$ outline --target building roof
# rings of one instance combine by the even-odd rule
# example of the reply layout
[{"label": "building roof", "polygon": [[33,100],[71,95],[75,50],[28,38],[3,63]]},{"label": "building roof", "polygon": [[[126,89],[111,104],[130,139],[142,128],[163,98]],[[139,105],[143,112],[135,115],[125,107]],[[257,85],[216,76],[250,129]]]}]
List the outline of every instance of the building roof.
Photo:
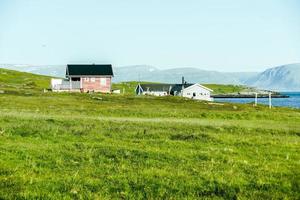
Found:
[{"label": "building roof", "polygon": [[175,92],[173,91],[180,92],[181,91],[183,86],[184,86],[184,88],[190,87],[191,86],[195,84],[174,84],[171,91]]},{"label": "building roof", "polygon": [[213,92],[213,90],[204,86],[200,84],[196,83],[197,84],[187,84],[190,85],[184,88],[187,89],[189,87],[194,86],[198,86],[202,88],[211,92]]},{"label": "building roof", "polygon": [[175,84],[140,84],[140,88],[141,87],[143,91],[164,91],[168,92],[172,87]]},{"label": "building roof", "polygon": [[156,91],[163,92],[161,91],[168,92],[173,92],[175,91],[180,92],[182,90],[182,86],[184,85],[184,89],[185,88],[189,87],[195,84],[141,84],[140,83],[140,87],[141,87],[143,91]]},{"label": "building roof", "polygon": [[95,64],[68,64],[66,70],[66,76],[79,76],[84,75],[91,76],[96,75],[109,76],[113,76],[113,74],[112,65],[110,64],[101,65]]}]

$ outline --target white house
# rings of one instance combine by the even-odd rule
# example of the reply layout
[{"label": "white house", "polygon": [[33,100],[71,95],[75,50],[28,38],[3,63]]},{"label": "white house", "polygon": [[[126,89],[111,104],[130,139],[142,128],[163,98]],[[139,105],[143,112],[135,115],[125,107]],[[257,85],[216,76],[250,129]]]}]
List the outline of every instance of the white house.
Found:
[{"label": "white house", "polygon": [[193,99],[201,100],[212,101],[213,99],[210,95],[213,90],[210,89],[202,85],[197,83],[183,89],[183,91],[182,96],[185,97]]},{"label": "white house", "polygon": [[189,84],[185,83],[183,84],[139,84],[136,88],[136,94],[139,95],[144,95],[165,96],[169,95],[176,96],[181,96],[192,99],[201,100],[212,101],[213,99],[210,95],[213,90],[210,89],[200,84]]}]

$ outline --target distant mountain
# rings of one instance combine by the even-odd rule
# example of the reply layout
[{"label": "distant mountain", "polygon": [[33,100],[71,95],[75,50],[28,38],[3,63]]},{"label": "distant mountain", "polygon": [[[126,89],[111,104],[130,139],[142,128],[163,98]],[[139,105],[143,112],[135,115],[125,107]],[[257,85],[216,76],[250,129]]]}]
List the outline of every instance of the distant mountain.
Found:
[{"label": "distant mountain", "polygon": [[[139,65],[120,67],[114,67],[114,82],[133,81],[149,81],[154,82],[177,83],[181,82],[181,77],[184,76],[186,81],[192,83],[198,82],[199,83],[233,84],[239,85],[237,84],[252,86],[262,89],[267,89],[281,91],[300,91],[300,64],[292,64],[271,68],[261,73],[255,72],[223,72],[203,70],[196,68],[177,68],[161,70],[153,66],[143,65]],[[65,77],[65,65],[45,65],[41,66],[33,65],[25,65],[1,64],[0,68],[6,68],[38,74],[59,77]]]},{"label": "distant mountain", "polygon": [[[155,67],[146,65],[135,65],[131,66],[119,67],[114,67],[114,82],[133,81],[145,81],[158,82],[175,83],[180,82],[183,75],[186,81],[191,82],[209,83],[226,84],[243,84],[243,80],[248,79],[258,74],[259,73],[245,72],[223,72],[202,70],[197,68],[177,68],[161,70]],[[2,64],[0,67],[10,69],[44,75],[59,77],[65,77],[65,65],[30,65],[8,64]]]},{"label": "distant mountain", "polygon": [[243,84],[243,80],[248,79],[258,74],[259,73],[245,72],[238,73],[233,73],[213,71],[202,70],[197,68],[177,68],[161,70],[157,69],[156,67],[144,65],[139,65],[135,66],[119,67],[114,68],[115,78],[114,76],[114,81],[119,82],[132,80],[136,80],[158,82],[176,83],[180,82],[183,75],[186,81],[191,82],[209,83],[228,84]]},{"label": "distant mountain", "polygon": [[272,90],[283,91],[300,91],[300,63],[296,63],[298,64],[292,64],[280,66],[268,69],[261,73],[257,74],[257,75],[250,78],[244,82],[245,84],[260,88]]}]

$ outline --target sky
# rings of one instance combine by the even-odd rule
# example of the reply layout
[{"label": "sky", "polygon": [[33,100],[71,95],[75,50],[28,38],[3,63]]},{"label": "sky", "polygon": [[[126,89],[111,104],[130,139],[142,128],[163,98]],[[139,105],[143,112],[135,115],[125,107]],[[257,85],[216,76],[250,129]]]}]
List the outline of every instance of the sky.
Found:
[{"label": "sky", "polygon": [[261,71],[267,68],[285,64],[300,62],[300,0],[141,0],[50,0],[0,0],[0,63],[17,64],[52,65],[74,63],[111,63],[115,66],[142,65],[151,65],[162,69],[180,67],[195,67],[208,70],[225,71]]}]

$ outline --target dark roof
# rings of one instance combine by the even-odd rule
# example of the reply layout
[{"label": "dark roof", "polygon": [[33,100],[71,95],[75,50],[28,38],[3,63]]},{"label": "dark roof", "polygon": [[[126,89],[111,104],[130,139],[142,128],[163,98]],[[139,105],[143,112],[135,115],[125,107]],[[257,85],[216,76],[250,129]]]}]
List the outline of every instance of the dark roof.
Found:
[{"label": "dark roof", "polygon": [[103,65],[91,64],[68,64],[67,67],[66,72],[66,76],[89,75],[98,75],[113,76],[113,74],[112,65],[108,64]]},{"label": "dark roof", "polygon": [[[153,91],[161,91],[170,92],[168,91],[173,92],[175,91],[180,92],[182,90],[182,86],[183,84],[140,84],[140,87],[141,85],[143,91],[148,91],[146,90]],[[184,84],[184,89],[185,88],[189,87],[195,84]]]},{"label": "dark roof", "polygon": [[166,91],[168,92],[173,85],[174,84],[140,84],[141,88],[142,86],[143,91],[148,91],[146,90],[153,91]]}]

